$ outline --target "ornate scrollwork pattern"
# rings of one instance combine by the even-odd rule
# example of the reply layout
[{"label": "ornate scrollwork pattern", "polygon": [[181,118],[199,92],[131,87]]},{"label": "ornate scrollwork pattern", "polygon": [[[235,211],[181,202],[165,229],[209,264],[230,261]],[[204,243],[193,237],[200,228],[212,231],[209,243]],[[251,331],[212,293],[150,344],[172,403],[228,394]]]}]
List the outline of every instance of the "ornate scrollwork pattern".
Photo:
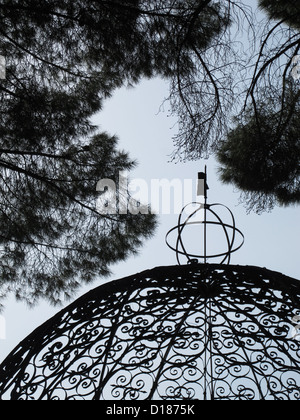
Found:
[{"label": "ornate scrollwork pattern", "polygon": [[81,298],[39,328],[19,345],[0,367],[0,398],[4,400],[178,400],[206,399],[223,400],[300,400],[300,342],[293,335],[293,318],[300,315],[300,282],[271,271],[254,267],[210,265],[190,265],[158,268],[135,276],[101,286]]}]

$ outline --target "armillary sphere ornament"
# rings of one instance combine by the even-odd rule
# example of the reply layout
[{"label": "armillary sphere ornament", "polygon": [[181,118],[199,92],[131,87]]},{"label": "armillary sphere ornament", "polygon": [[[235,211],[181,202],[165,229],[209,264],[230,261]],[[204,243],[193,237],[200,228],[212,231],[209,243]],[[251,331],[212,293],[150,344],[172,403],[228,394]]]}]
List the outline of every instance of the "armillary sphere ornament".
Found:
[{"label": "armillary sphere ornament", "polygon": [[[209,188],[207,184],[207,169],[205,166],[205,173],[202,172],[198,174],[198,196],[204,196],[204,203],[198,202],[194,202],[187,205],[183,208],[179,216],[178,225],[174,227],[167,233],[166,242],[169,248],[176,252],[177,261],[180,266],[180,256],[186,257],[186,262],[191,263],[198,263],[200,258],[206,264],[208,260],[220,258],[221,259],[220,263],[230,263],[232,254],[240,249],[244,243],[244,234],[237,228],[234,216],[230,209],[222,204],[217,203],[213,204],[208,204],[207,199],[208,199],[207,194]],[[193,254],[188,251],[183,240],[183,232],[190,226],[194,227],[197,225],[203,225],[203,254]],[[208,226],[219,226],[222,230],[227,243],[227,249],[218,254],[208,254],[207,249],[207,230]],[[230,216],[231,220],[231,225],[224,222],[217,212],[218,208],[226,209]],[[176,246],[172,246],[169,241],[170,236],[173,232],[177,232]],[[184,214],[190,206],[193,206],[193,210],[189,216],[183,221]],[[195,220],[195,216],[202,214],[203,218],[199,220]],[[239,245],[235,246],[237,237],[238,235],[240,240]],[[214,219],[208,219],[211,215]]]},{"label": "armillary sphere ornament", "polygon": [[[273,271],[256,267],[229,265],[231,253],[242,245],[244,238],[233,222],[225,223],[220,220],[213,205],[207,206],[207,182],[206,173],[199,176],[200,193],[204,191],[206,213],[201,223],[202,227],[218,226],[223,231],[228,248],[224,253],[211,254],[206,251],[207,233],[204,229],[203,252],[190,255],[183,238],[184,229],[195,226],[191,216],[184,222],[181,216],[177,227],[178,238],[174,248],[178,258],[185,257],[188,262],[184,265],[161,267],[105,284],[83,296],[40,327],[22,342],[7,358],[0,367],[0,399],[5,400],[174,400],[300,400],[300,282]],[[208,259],[218,256],[222,263],[207,264]],[[238,236],[241,243],[234,244]]]}]

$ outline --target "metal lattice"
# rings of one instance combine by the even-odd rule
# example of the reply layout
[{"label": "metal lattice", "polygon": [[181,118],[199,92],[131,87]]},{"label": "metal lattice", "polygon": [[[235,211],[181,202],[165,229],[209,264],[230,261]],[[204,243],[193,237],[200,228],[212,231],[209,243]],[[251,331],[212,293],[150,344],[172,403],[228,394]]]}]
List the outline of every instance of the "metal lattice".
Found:
[{"label": "metal lattice", "polygon": [[274,272],[254,267],[207,265],[193,265],[159,268],[128,278],[104,285],[87,294],[47,322],[21,343],[0,367],[0,395],[2,400],[65,400],[69,399],[96,400],[181,400],[185,399],[244,400],[300,400],[300,343],[293,331],[293,319],[300,315],[300,282]]}]

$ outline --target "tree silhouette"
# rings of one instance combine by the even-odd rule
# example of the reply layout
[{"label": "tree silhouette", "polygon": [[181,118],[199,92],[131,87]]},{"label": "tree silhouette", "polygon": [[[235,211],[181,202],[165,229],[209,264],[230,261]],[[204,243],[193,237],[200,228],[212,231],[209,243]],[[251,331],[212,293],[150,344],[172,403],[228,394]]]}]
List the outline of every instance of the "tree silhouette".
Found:
[{"label": "tree silhouette", "polygon": [[17,297],[33,302],[43,296],[54,302],[71,293],[83,282],[108,273],[110,264],[125,258],[139,247],[144,239],[154,232],[155,218],[148,214],[99,214],[96,210],[97,193],[96,186],[99,179],[108,178],[117,181],[119,171],[132,169],[133,163],[126,154],[117,151],[116,139],[98,131],[91,123],[91,117],[101,109],[103,101],[119,86],[136,84],[141,78],[159,75],[169,79],[181,89],[181,79],[196,71],[195,56],[210,45],[213,38],[219,36],[228,24],[228,15],[220,3],[207,0],[153,0],[91,0],[87,2],[80,0],[47,1],[27,0],[4,0],[0,6],[0,54],[6,57],[6,79],[0,82],[0,127],[1,149],[0,164],[1,212],[0,216],[2,256],[0,264],[2,293],[13,290]]},{"label": "tree silhouette", "polygon": [[[158,75],[170,79],[171,89],[170,100],[173,113],[179,113],[180,123],[186,121],[179,134],[179,139],[186,131],[186,140],[196,127],[199,134],[208,121],[220,125],[218,116],[224,117],[219,90],[224,92],[227,102],[230,89],[221,89],[222,81],[216,79],[209,65],[212,58],[218,59],[228,55],[231,49],[222,38],[226,35],[226,29],[230,26],[231,8],[235,5],[229,0],[224,1],[206,0],[151,0],[96,0],[85,2],[81,0],[65,0],[59,3],[53,0],[48,0],[42,3],[33,0],[17,1],[5,1],[0,5],[1,17],[0,35],[2,40],[1,54],[6,56],[9,86],[3,86],[7,95],[19,95],[18,89],[44,89],[69,93],[79,91],[81,104],[88,109],[92,106],[95,113],[100,107],[100,101],[122,85],[137,83],[141,77],[152,77]],[[205,96],[205,102],[199,102],[199,93]],[[218,65],[218,79],[223,69]],[[205,80],[201,84],[201,78],[204,74]],[[207,138],[203,134],[199,141]],[[180,112],[184,112],[183,120]],[[92,93],[92,100],[88,97]]]},{"label": "tree silhouette", "polygon": [[276,97],[275,93],[266,92],[264,101],[256,104],[256,108],[250,107],[236,120],[236,126],[228,135],[226,140],[219,146],[218,157],[222,165],[220,169],[221,179],[226,183],[232,183],[243,191],[242,199],[247,204],[248,210],[255,210],[259,213],[273,208],[275,204],[287,205],[300,203],[300,168],[299,164],[300,148],[300,91],[295,89],[294,83],[289,81],[289,88],[286,92],[284,104],[281,97]]},{"label": "tree silhouette", "polygon": [[[298,32],[287,25],[294,24],[294,16],[288,18],[276,9],[276,15],[282,22],[267,19],[261,30],[251,10],[243,1],[221,0],[88,0],[39,1],[35,0],[3,0],[0,6],[0,54],[6,58],[6,79],[0,81],[0,179],[1,269],[1,292],[14,291],[18,297],[34,301],[43,295],[54,302],[75,290],[82,281],[89,281],[108,272],[110,264],[126,257],[137,250],[143,239],[153,233],[155,221],[152,215],[100,215],[95,208],[97,197],[96,184],[102,177],[117,180],[118,171],[132,169],[133,163],[126,153],[118,152],[116,139],[98,131],[91,123],[91,117],[101,109],[103,101],[122,85],[135,85],[143,77],[162,76],[170,81],[170,112],[178,116],[179,133],[175,138],[175,159],[198,159],[217,149],[219,142],[232,128],[230,116],[239,114],[240,110],[247,113],[254,111],[256,122],[260,120],[262,97],[269,88],[284,102],[287,76],[300,46]],[[259,50],[244,51],[240,40],[247,31],[249,44],[259,40]],[[269,7],[269,2],[261,2],[262,6]]]},{"label": "tree silhouette", "polygon": [[[179,116],[179,132],[175,139],[175,148],[174,159],[189,160],[197,160],[216,152],[220,140],[225,138],[232,127],[232,118],[246,111],[250,105],[256,108],[256,103],[261,102],[261,96],[268,90],[284,95],[286,81],[294,68],[294,58],[300,52],[300,35],[298,30],[299,6],[295,1],[259,1],[264,14],[263,18],[243,1],[235,2],[225,0],[220,7],[224,16],[228,17],[228,24],[222,26],[222,30],[216,35],[211,38],[211,42],[204,48],[198,50],[196,46],[193,50],[194,56],[195,70],[181,77],[180,82],[173,84],[170,98],[172,107],[171,111]],[[208,6],[216,3],[211,1]]]},{"label": "tree silhouette", "polygon": [[6,150],[2,149],[0,161],[1,169],[0,237],[2,257],[0,261],[2,291],[14,291],[17,298],[24,299],[33,304],[40,298],[46,298],[55,304],[63,298],[70,297],[82,283],[87,283],[99,276],[107,275],[111,264],[124,259],[136,252],[146,238],[151,237],[155,229],[155,219],[153,215],[131,214],[98,214],[96,207],[97,194],[96,187],[98,180],[109,177],[117,182],[120,171],[133,169],[134,164],[127,155],[116,150],[117,140],[105,134],[96,134],[89,139],[89,146],[76,144],[60,152],[42,152]]},{"label": "tree silhouette", "polygon": [[299,161],[300,157],[299,116],[299,103],[300,93],[297,74],[296,57],[300,50],[299,18],[300,6],[295,2],[260,0],[259,5],[267,12],[269,20],[262,35],[262,40],[258,55],[255,60],[253,75],[247,90],[247,97],[244,105],[230,129],[228,135],[224,137],[218,148],[218,157],[222,166],[220,170],[222,180],[227,183],[232,183],[242,190],[241,200],[245,203],[248,209],[260,212],[273,209],[275,205],[284,205],[298,204],[300,200],[300,176]]},{"label": "tree silhouette", "polygon": [[300,27],[300,5],[297,1],[291,0],[278,0],[274,1],[270,0],[259,0],[260,7],[268,13],[270,19],[281,21],[289,26],[299,29]]}]

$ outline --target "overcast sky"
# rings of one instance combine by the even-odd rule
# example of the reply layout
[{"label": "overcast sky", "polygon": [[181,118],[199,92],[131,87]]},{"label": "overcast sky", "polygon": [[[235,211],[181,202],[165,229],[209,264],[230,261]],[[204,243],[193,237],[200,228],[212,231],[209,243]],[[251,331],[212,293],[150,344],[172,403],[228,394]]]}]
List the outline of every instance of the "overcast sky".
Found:
[{"label": "overcast sky", "polygon": [[[204,169],[204,164],[208,165],[209,203],[220,202],[230,207],[236,217],[237,227],[243,231],[246,241],[244,247],[232,257],[232,264],[264,266],[275,271],[279,271],[289,276],[300,279],[299,256],[299,241],[300,235],[299,208],[276,208],[273,212],[260,215],[253,214],[247,215],[245,208],[239,202],[239,194],[233,187],[220,184],[217,173],[218,164],[213,158],[207,161],[191,162],[180,164],[171,163],[169,157],[173,150],[172,137],[176,130],[175,121],[168,117],[167,110],[159,112],[160,105],[169,90],[167,84],[160,80],[143,81],[136,89],[122,89],[107,101],[103,110],[95,119],[102,130],[117,135],[120,139],[120,148],[129,151],[132,157],[138,160],[138,168],[131,174],[131,178],[142,178],[150,184],[152,179],[183,180],[196,180],[198,172]],[[113,267],[111,280],[121,278],[145,270],[159,266],[176,264],[176,256],[165,246],[165,236],[168,230],[176,224],[178,215],[158,215],[160,224],[153,239],[146,242],[139,255]],[[2,361],[15,346],[33,330],[57,312],[61,308],[54,308],[46,303],[42,303],[33,309],[29,309],[25,304],[15,302],[13,297],[6,301],[6,309],[3,314],[6,324],[6,340],[0,340],[0,360]],[[195,248],[200,232],[196,229],[188,234],[190,243]],[[219,249],[220,245],[214,231],[208,240],[210,247]],[[93,287],[83,287],[78,297]],[[99,278],[94,287],[102,284],[105,280]]]},{"label": "overcast sky", "polygon": [[[300,279],[299,256],[299,240],[300,236],[299,207],[291,208],[277,208],[271,213],[266,213],[259,216],[253,213],[248,216],[245,209],[239,202],[239,194],[233,187],[220,184],[217,173],[218,164],[214,159],[178,164],[169,162],[173,148],[172,137],[176,131],[176,121],[168,116],[168,109],[159,109],[168,91],[168,84],[160,79],[148,81],[144,81],[134,89],[122,89],[106,102],[103,110],[95,119],[101,130],[118,136],[120,140],[120,148],[130,152],[131,157],[138,160],[138,168],[131,174],[131,178],[142,178],[150,185],[152,179],[180,180],[197,178],[197,172],[202,171],[206,163],[208,167],[209,203],[220,202],[230,207],[236,217],[237,227],[243,231],[246,241],[243,249],[233,256],[232,264],[261,266]],[[176,265],[176,257],[165,245],[165,233],[177,223],[178,215],[159,215],[160,224],[153,239],[146,242],[139,255],[112,267],[113,274],[110,279],[96,281],[92,287],[84,287],[74,298],[78,297],[90,289],[101,285],[104,281],[117,279],[158,266]],[[61,309],[52,307],[44,302],[32,309],[21,303],[17,303],[12,297],[5,302],[6,308],[3,315],[6,325],[6,340],[0,340],[0,361],[2,361],[15,346],[38,326]],[[190,232],[191,245],[195,247],[199,239],[197,230]],[[209,239],[211,248],[220,247],[214,232]]]}]

